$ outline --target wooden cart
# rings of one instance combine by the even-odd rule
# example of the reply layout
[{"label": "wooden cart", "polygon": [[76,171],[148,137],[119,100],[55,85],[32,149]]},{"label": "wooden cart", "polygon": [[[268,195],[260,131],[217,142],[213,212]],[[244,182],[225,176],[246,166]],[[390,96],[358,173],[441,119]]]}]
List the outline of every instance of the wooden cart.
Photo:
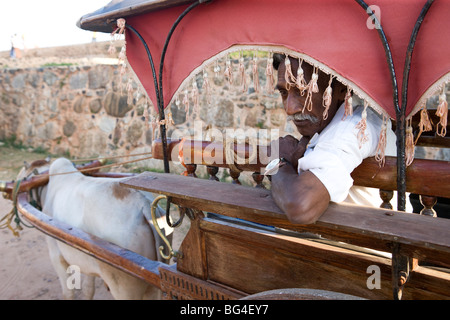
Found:
[{"label": "wooden cart", "polygon": [[[375,13],[375,8],[360,0],[332,1],[239,1],[235,0],[189,1],[125,1],[111,4],[100,10],[81,18],[79,24],[82,29],[105,32],[116,30],[118,18],[124,18],[120,31],[126,30],[127,54],[130,63],[160,113],[162,139],[154,143],[152,156],[165,162],[165,173],[146,173],[130,176],[122,185],[163,195],[190,219],[190,228],[178,251],[168,250],[176,259],[176,264],[168,265],[150,260],[51,219],[30,204],[25,193],[19,193],[17,208],[33,225],[50,235],[160,288],[167,299],[328,299],[365,298],[370,299],[450,299],[450,220],[431,216],[436,199],[450,198],[450,162],[444,161],[415,159],[410,166],[405,166],[406,123],[419,124],[418,106],[425,93],[447,82],[450,69],[448,41],[436,40],[434,23],[439,23],[440,36],[449,39],[447,19],[439,19],[450,12],[450,5],[444,1],[414,1],[400,4],[382,0],[373,2],[383,11],[381,20]],[[216,142],[183,140],[184,153],[194,160],[186,164],[186,176],[170,174],[169,164],[181,141],[167,139],[164,108],[174,99],[177,91],[203,63],[219,53],[227,52],[235,44],[241,45],[285,47],[291,52],[298,51],[333,69],[337,76],[355,85],[354,91],[381,108],[395,121],[397,138],[397,157],[386,157],[384,167],[372,158],[366,159],[352,174],[355,185],[380,188],[382,208],[376,208],[332,203],[316,223],[309,225],[293,225],[273,202],[270,191],[263,187],[262,162],[229,165],[205,161],[204,149]],[[299,32],[306,29],[310,37],[275,36],[274,26],[293,19],[292,10],[302,17],[293,28]],[[448,137],[424,132],[418,141],[419,145],[449,147]],[[424,206],[422,214],[404,213],[407,192],[419,195]],[[239,175],[244,171],[253,172],[255,187],[238,185]],[[217,182],[216,176],[219,166],[229,170],[234,183]],[[196,167],[206,164],[210,179],[195,178]],[[352,59],[340,57],[351,46],[362,42]],[[399,193],[397,210],[387,209],[394,190]],[[245,145],[245,156],[247,160],[258,146]],[[214,145],[226,159],[226,146]],[[416,43],[421,44],[417,57],[412,54]],[[405,19],[394,19],[399,8]],[[431,50],[434,54],[425,63],[423,59]],[[419,34],[423,20],[428,24]],[[158,74],[154,61],[161,63]],[[89,173],[108,177],[108,173]],[[364,25],[359,29],[352,28],[359,23]],[[244,24],[243,17],[252,18]],[[310,26],[315,20],[318,28]],[[431,42],[437,47],[427,48]]]}]

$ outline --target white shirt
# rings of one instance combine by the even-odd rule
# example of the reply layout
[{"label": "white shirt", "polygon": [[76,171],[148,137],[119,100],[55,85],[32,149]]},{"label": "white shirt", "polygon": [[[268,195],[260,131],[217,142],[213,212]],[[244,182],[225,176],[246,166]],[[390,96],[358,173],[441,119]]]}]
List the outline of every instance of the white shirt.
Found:
[{"label": "white shirt", "polygon": [[[379,207],[382,202],[378,189],[357,186],[353,186],[352,172],[365,158],[375,156],[382,124],[382,117],[367,107],[367,126],[365,130],[367,141],[360,146],[357,135],[359,130],[356,126],[359,122],[364,108],[360,105],[354,108],[353,115],[342,120],[345,109],[343,104],[328,126],[319,134],[315,134],[310,141],[304,156],[298,160],[298,172],[309,170],[323,183],[329,193],[332,202],[347,202]],[[388,156],[396,156],[396,138],[389,121],[386,135],[387,141],[385,153]],[[392,203],[394,209],[397,208],[395,194]]]}]

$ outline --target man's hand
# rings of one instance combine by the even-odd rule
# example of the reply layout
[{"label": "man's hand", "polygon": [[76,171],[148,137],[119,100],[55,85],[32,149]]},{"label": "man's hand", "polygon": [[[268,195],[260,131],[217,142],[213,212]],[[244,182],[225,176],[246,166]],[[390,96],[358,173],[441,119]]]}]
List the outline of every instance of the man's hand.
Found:
[{"label": "man's hand", "polygon": [[[283,157],[291,162],[292,166],[284,166],[280,167],[277,173],[271,176],[271,190],[272,196],[276,204],[284,211],[291,222],[301,224],[309,224],[315,222],[327,208],[330,200],[329,194],[326,188],[318,178],[313,173],[306,171],[299,174],[297,170],[298,159],[302,158],[310,139],[304,137],[298,140],[292,136],[285,136],[272,143],[272,148],[279,148],[279,157]],[[272,156],[276,156],[276,150],[274,149]]]},{"label": "man's hand", "polygon": [[[280,137],[276,143],[278,143],[279,157],[284,158],[290,162],[295,170],[297,167],[298,159],[304,156],[305,151],[310,139],[303,137],[299,140],[292,136],[289,135],[284,137]],[[272,142],[272,148],[274,145]]]}]

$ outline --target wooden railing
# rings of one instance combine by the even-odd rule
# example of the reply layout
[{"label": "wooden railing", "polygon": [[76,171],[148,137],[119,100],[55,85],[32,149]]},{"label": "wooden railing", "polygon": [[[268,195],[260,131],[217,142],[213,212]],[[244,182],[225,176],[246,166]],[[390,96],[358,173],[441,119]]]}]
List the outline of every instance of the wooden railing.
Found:
[{"label": "wooden railing", "polygon": [[[230,168],[230,174],[235,184],[239,184],[239,178],[241,171],[250,171],[257,187],[263,187],[263,181],[264,177],[261,173],[267,163],[267,159],[262,160],[259,156],[250,163],[234,164],[231,169],[226,162],[226,152],[223,144],[215,142],[187,140],[183,144],[183,153],[186,169],[186,175],[195,177],[197,165],[206,165],[210,179],[217,180],[218,168]],[[406,172],[406,192],[420,195],[424,208],[420,214],[434,215],[433,206],[436,202],[437,197],[450,198],[450,161],[415,159]],[[355,185],[380,189],[380,208],[392,209],[390,202],[397,187],[396,157],[387,157],[384,166],[380,167],[378,162],[373,158],[367,158],[351,174]],[[179,148],[181,140],[168,140],[168,155],[170,161],[178,161]],[[242,159],[248,159],[253,152],[251,145],[240,145],[234,144],[234,152],[240,152]],[[163,150],[161,141],[157,140],[153,146],[152,152],[155,159],[163,159]],[[262,147],[258,147],[258,156],[260,149],[264,149],[264,154],[270,154],[270,147]],[[172,160],[174,156],[178,157]]]}]

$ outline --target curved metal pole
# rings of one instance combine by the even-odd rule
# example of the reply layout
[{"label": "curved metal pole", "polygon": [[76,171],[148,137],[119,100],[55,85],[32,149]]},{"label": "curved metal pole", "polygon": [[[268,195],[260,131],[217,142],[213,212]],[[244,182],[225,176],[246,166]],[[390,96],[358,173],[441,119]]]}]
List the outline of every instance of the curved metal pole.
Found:
[{"label": "curved metal pole", "polygon": [[[178,25],[185,16],[193,9],[198,5],[204,1],[199,0],[188,7],[177,19],[172,26],[169,32],[164,45],[162,52],[160,61],[159,76],[159,98],[158,107],[160,116],[160,120],[165,120],[164,108],[163,81],[163,72],[165,56],[167,49],[169,43],[173,33]],[[163,123],[161,126],[161,138],[163,146],[164,160],[165,172],[169,172],[168,152],[167,147],[166,127]],[[167,208],[169,208],[170,199],[169,197]]]},{"label": "curved metal pole", "polygon": [[393,91],[393,101],[396,113],[400,111],[399,104],[398,86],[395,71],[391,50],[387,39],[383,29],[380,22],[370,7],[366,4],[364,0],[355,0],[367,13],[374,21],[377,27],[376,28],[383,45],[390,74],[391,78],[392,85]]},{"label": "curved metal pole", "polygon": [[163,87],[163,70],[165,57],[168,45],[174,32],[178,25],[185,16],[193,9],[200,4],[207,1],[203,0],[198,0],[198,1],[194,3],[187,8],[185,10],[177,19],[172,26],[168,34],[162,51],[160,63],[159,76],[159,87],[161,99],[162,108],[164,108]]},{"label": "curved metal pole", "polygon": [[[156,75],[156,71],[152,56],[149,48],[145,40],[139,33],[137,30],[128,24],[125,26],[130,30],[139,38],[145,49],[150,63],[152,72],[155,90],[157,101],[157,105],[160,117],[160,120],[165,120],[163,103],[162,97],[162,93],[159,89],[158,79]],[[163,145],[164,157],[164,168],[166,173],[170,173],[167,151],[167,146],[166,129],[164,124],[161,124],[160,126]]]},{"label": "curved metal pole", "polygon": [[[400,117],[397,116],[397,132],[401,135],[402,139],[401,143],[403,147],[400,151],[405,152],[406,113],[407,102],[408,86],[411,63],[413,51],[418,33],[426,14],[434,1],[435,0],[427,0],[416,22],[413,30],[411,36],[406,53],[405,62],[403,73],[402,86],[402,105],[400,111]],[[398,211],[405,211],[406,203],[405,197],[401,198],[400,195],[406,193],[406,166],[403,161],[403,165],[399,164],[400,158],[397,159],[398,167]],[[397,135],[398,140],[399,135]]]},{"label": "curved metal pole", "polygon": [[126,28],[130,30],[139,38],[145,49],[149,60],[152,72],[156,94],[157,102],[159,106],[160,103],[160,97],[158,88],[158,84],[157,80],[156,71],[151,53],[149,48],[146,42],[136,29],[128,24],[126,24]]},{"label": "curved metal pole", "polygon": [[399,105],[399,100],[398,87],[392,55],[388,42],[380,22],[370,7],[366,4],[364,0],[355,0],[368,14],[372,18],[376,24],[378,33],[384,48],[387,62],[391,77],[393,92],[393,101],[396,114],[397,126],[396,125],[397,149],[397,195],[398,199],[397,210],[401,211],[405,211],[406,197],[406,177],[405,150],[405,122],[402,110]]}]

